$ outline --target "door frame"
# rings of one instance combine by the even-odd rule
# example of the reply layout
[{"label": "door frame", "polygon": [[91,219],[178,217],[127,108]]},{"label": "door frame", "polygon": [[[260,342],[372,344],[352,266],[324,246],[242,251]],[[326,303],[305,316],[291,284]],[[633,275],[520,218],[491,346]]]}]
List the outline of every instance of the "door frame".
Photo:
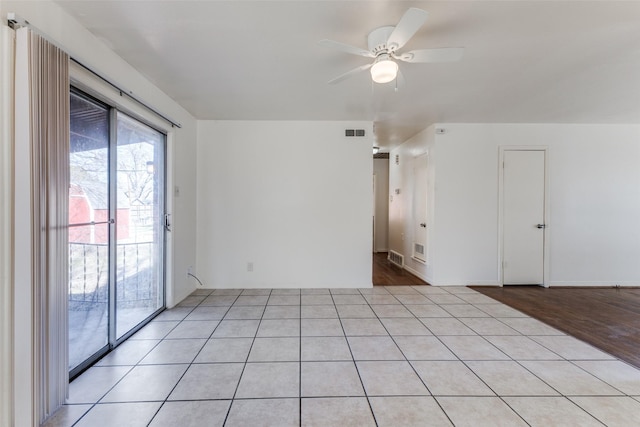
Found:
[{"label": "door frame", "polygon": [[376,211],[378,194],[377,193],[377,177],[375,173],[373,173],[373,179],[372,183],[373,187],[373,192],[372,215],[372,252],[377,254],[377,247],[376,242],[377,238],[376,229]]},{"label": "door frame", "polygon": [[543,230],[543,287],[549,287],[549,236],[548,232],[549,228],[550,209],[549,196],[549,168],[548,164],[549,152],[549,147],[545,145],[499,145],[498,180],[498,261],[496,266],[498,274],[498,283],[500,287],[504,286],[503,262],[504,260],[504,216],[503,212],[504,206],[504,157],[506,151],[544,151],[544,223],[546,226]]},{"label": "door frame", "polygon": [[[413,221],[412,238],[411,259],[424,265],[428,265],[429,255],[428,245],[429,237],[429,227],[430,225],[428,216],[429,208],[428,194],[429,188],[429,153],[426,151],[412,157],[412,171],[411,169],[413,185],[412,193],[412,211],[411,216]],[[425,229],[424,250],[424,260],[416,256],[415,248],[416,244],[416,224],[418,220],[416,213],[416,195],[417,191],[416,168],[418,161],[424,156],[424,163],[426,174],[424,185],[426,195],[425,198],[425,203],[424,207],[425,211],[425,219],[426,225]]]}]

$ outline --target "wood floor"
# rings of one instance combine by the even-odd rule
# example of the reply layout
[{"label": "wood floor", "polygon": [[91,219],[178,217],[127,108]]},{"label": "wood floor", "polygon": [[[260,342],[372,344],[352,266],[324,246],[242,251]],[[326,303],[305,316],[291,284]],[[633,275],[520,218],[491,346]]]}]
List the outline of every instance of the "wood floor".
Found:
[{"label": "wood floor", "polygon": [[426,282],[404,270],[394,265],[387,260],[387,252],[373,253],[373,275],[372,280],[374,285],[380,286],[403,285],[426,285]]},{"label": "wood floor", "polygon": [[478,291],[525,313],[558,329],[593,345],[635,366],[640,368],[640,288],[544,288],[536,286],[508,286],[500,288],[473,287]]}]

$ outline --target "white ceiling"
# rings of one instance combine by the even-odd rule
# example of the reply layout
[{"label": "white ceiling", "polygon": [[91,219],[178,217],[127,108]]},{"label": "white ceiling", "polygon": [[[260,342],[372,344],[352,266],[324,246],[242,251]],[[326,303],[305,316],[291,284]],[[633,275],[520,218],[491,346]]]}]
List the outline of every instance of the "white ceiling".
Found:
[{"label": "white ceiling", "polygon": [[[137,1],[60,1],[56,2],[137,69],[199,119],[276,120],[374,120],[378,145],[389,149],[435,122],[606,123],[640,123],[640,2],[524,1]],[[438,47],[467,47],[462,62],[438,64],[400,64],[404,79],[398,92],[393,91],[393,84],[372,84],[368,71],[333,86],[325,83],[339,74],[366,63],[369,59],[330,50],[318,45],[317,41],[326,38],[366,48],[366,35],[378,26],[395,25],[409,6],[427,10],[430,18],[403,50]]]}]

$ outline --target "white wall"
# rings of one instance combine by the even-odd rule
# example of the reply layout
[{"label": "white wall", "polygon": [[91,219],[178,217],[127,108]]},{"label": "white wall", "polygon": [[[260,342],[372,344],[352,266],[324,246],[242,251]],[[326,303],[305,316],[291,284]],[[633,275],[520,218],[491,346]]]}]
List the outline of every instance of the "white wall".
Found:
[{"label": "white wall", "polygon": [[[236,121],[200,121],[198,126],[198,210],[197,273],[207,287],[217,288],[302,287],[371,287],[372,207],[371,179],[372,175],[371,138],[344,138],[344,128],[364,128],[367,135],[372,135],[372,122]],[[253,272],[246,271],[248,262],[253,262]]]},{"label": "white wall", "polygon": [[373,248],[377,252],[387,252],[389,247],[388,240],[388,226],[389,222],[388,218],[389,210],[389,159],[373,159],[373,172],[376,177],[376,191],[374,195],[375,223],[375,236]]},{"label": "white wall", "polygon": [[[435,147],[430,152],[430,159],[436,168],[433,222],[435,226],[430,239],[433,271],[432,284],[440,285],[498,284],[498,207],[499,147],[510,145],[548,145],[549,207],[546,235],[549,240],[549,284],[553,286],[592,285],[640,285],[640,199],[640,125],[482,124],[444,124],[436,126],[446,129],[446,134],[435,134]],[[407,214],[397,219],[402,223],[411,221]],[[419,144],[426,149],[428,145],[425,137]]]},{"label": "white wall", "polygon": [[[435,167],[434,160],[435,146],[434,127],[430,126],[390,152],[389,167],[389,249],[404,255],[405,268],[417,276],[430,283],[434,277],[434,264],[431,257],[436,249],[432,236],[436,221],[433,210],[434,204],[434,182]],[[414,190],[413,173],[413,164],[414,158],[426,153],[428,154],[427,173],[428,177],[427,196],[427,265],[412,259],[413,229],[415,221],[413,219],[413,194]],[[396,194],[396,190],[400,190],[400,194]],[[398,155],[398,163],[395,162]]]},{"label": "white wall", "polygon": [[[169,165],[168,180],[180,188],[180,197],[173,197],[174,192],[169,190],[168,208],[173,218],[173,233],[168,236],[168,246],[167,305],[172,306],[191,292],[196,286],[185,277],[188,266],[195,264],[196,202],[196,174],[194,165],[196,152],[196,121],[192,116],[107,47],[52,1],[12,1],[0,0],[0,15],[4,21],[8,12],[15,12],[75,58],[101,73],[155,108],[182,124],[182,129],[167,127],[169,144],[168,159]],[[19,337],[7,351],[14,354],[13,371],[20,373],[14,386],[15,425],[28,426],[37,422],[32,411],[34,392],[28,378],[30,372],[35,372],[32,359],[30,320],[34,317],[28,299],[29,281],[22,280],[25,268],[15,267],[15,276],[11,285],[15,304],[13,321],[15,337]],[[25,223],[29,223],[30,211],[28,207],[17,209],[15,215]],[[28,161],[16,161],[15,171],[29,171]],[[3,79],[1,91],[3,97],[9,95],[11,83]],[[16,227],[16,240],[20,240],[19,231]],[[25,144],[17,139],[16,144]],[[16,264],[23,261],[15,258]]]}]

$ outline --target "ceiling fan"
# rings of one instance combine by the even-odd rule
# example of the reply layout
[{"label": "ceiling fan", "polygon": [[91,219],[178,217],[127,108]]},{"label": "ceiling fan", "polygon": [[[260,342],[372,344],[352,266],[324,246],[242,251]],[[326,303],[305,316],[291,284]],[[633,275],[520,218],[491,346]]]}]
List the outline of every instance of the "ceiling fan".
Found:
[{"label": "ceiling fan", "polygon": [[401,61],[411,63],[451,62],[460,60],[465,48],[440,48],[415,50],[403,53],[398,52],[427,20],[427,12],[417,8],[409,8],[396,26],[386,26],[378,28],[368,34],[368,50],[326,39],[319,42],[321,45],[348,53],[376,59],[372,63],[360,66],[330,80],[328,84],[335,84],[365,70],[370,69],[372,80],[377,83],[387,83],[393,81],[398,73],[398,65],[396,61]]}]

